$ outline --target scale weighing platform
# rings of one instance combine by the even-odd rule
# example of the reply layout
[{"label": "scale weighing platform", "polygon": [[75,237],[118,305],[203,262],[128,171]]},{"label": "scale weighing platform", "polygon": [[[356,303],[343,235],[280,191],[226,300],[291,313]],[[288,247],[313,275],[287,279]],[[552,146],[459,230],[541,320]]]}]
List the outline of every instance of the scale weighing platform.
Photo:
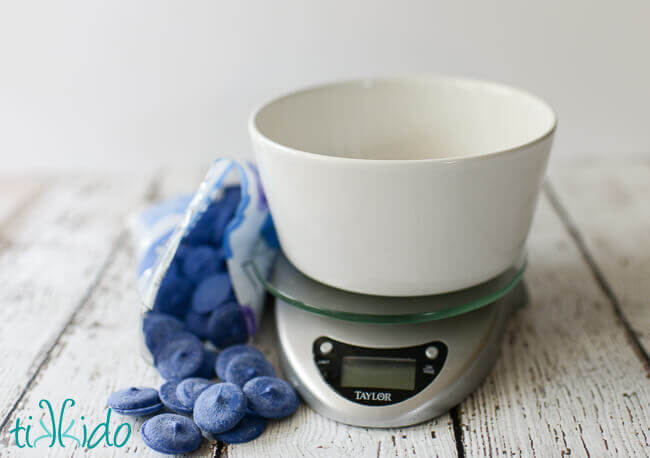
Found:
[{"label": "scale weighing platform", "polygon": [[472,288],[440,295],[411,297],[389,297],[358,294],[339,290],[314,281],[298,270],[281,254],[276,261],[271,279],[265,281],[253,264],[254,275],[276,299],[275,313],[283,372],[307,403],[320,414],[342,423],[366,427],[399,427],[419,423],[441,415],[460,402],[481,384],[498,357],[506,323],[513,310],[527,302],[527,292],[522,278],[526,263],[523,255],[512,267],[497,277]]}]

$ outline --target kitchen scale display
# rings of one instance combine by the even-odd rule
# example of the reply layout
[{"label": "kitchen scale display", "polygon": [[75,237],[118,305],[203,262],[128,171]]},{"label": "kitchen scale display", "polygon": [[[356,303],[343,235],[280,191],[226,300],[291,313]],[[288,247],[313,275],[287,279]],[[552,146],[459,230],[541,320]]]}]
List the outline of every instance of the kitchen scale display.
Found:
[{"label": "kitchen scale display", "polygon": [[423,389],[431,383],[442,369],[447,353],[447,346],[440,341],[426,343],[422,345],[403,348],[381,349],[356,346],[336,341],[327,337],[322,337],[315,340],[313,350],[314,362],[326,383],[348,400],[365,405],[387,405],[401,402]]},{"label": "kitchen scale display", "polygon": [[524,255],[509,269],[496,278],[469,289],[440,295],[413,297],[387,297],[356,294],[329,287],[306,277],[281,255],[276,262],[271,280],[263,280],[252,262],[251,271],[276,299],[275,311],[282,366],[286,376],[309,405],[319,413],[342,423],[367,427],[400,427],[422,422],[442,414],[460,402],[482,383],[497,359],[506,322],[513,310],[527,301],[527,291],[521,279],[525,266]]}]

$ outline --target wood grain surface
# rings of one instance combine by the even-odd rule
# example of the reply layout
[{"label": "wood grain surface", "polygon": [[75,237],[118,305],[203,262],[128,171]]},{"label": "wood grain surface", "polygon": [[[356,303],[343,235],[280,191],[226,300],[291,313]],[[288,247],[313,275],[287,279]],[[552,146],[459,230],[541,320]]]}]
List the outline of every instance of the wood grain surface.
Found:
[{"label": "wood grain surface", "polygon": [[[59,338],[104,273],[107,261],[121,248],[125,233],[124,218],[131,208],[145,199],[151,179],[123,180],[81,179],[65,178],[44,186],[39,195],[27,203],[27,208],[20,208],[15,218],[4,223],[0,256],[0,320],[2,327],[0,334],[0,357],[3,369],[0,373],[0,426],[5,428],[8,417],[52,352],[56,352]],[[3,194],[5,199],[13,194]]]}]

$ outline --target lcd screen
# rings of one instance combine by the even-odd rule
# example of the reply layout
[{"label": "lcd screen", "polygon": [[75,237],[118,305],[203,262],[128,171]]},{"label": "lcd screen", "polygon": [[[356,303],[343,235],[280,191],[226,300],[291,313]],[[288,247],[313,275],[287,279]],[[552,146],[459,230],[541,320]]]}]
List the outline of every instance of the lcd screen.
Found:
[{"label": "lcd screen", "polygon": [[363,357],[361,356],[348,356],[343,358],[341,378],[341,387],[348,387],[379,388],[390,389],[413,390],[415,387],[415,370],[416,366],[415,359],[398,358]]}]

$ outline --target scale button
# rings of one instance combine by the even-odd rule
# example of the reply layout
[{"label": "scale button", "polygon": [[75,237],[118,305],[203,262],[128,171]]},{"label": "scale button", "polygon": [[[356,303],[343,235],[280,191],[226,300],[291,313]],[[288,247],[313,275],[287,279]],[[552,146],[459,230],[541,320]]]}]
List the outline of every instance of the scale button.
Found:
[{"label": "scale button", "polygon": [[423,373],[430,375],[431,375],[435,374],[435,370],[433,366],[431,365],[425,365],[423,369]]},{"label": "scale button", "polygon": [[322,355],[327,355],[332,352],[333,348],[333,344],[328,341],[324,341],[326,342],[321,343],[319,347],[319,350]]},{"label": "scale button", "polygon": [[437,358],[439,351],[437,347],[433,346],[428,346],[425,351],[425,355],[427,358],[432,360]]}]

